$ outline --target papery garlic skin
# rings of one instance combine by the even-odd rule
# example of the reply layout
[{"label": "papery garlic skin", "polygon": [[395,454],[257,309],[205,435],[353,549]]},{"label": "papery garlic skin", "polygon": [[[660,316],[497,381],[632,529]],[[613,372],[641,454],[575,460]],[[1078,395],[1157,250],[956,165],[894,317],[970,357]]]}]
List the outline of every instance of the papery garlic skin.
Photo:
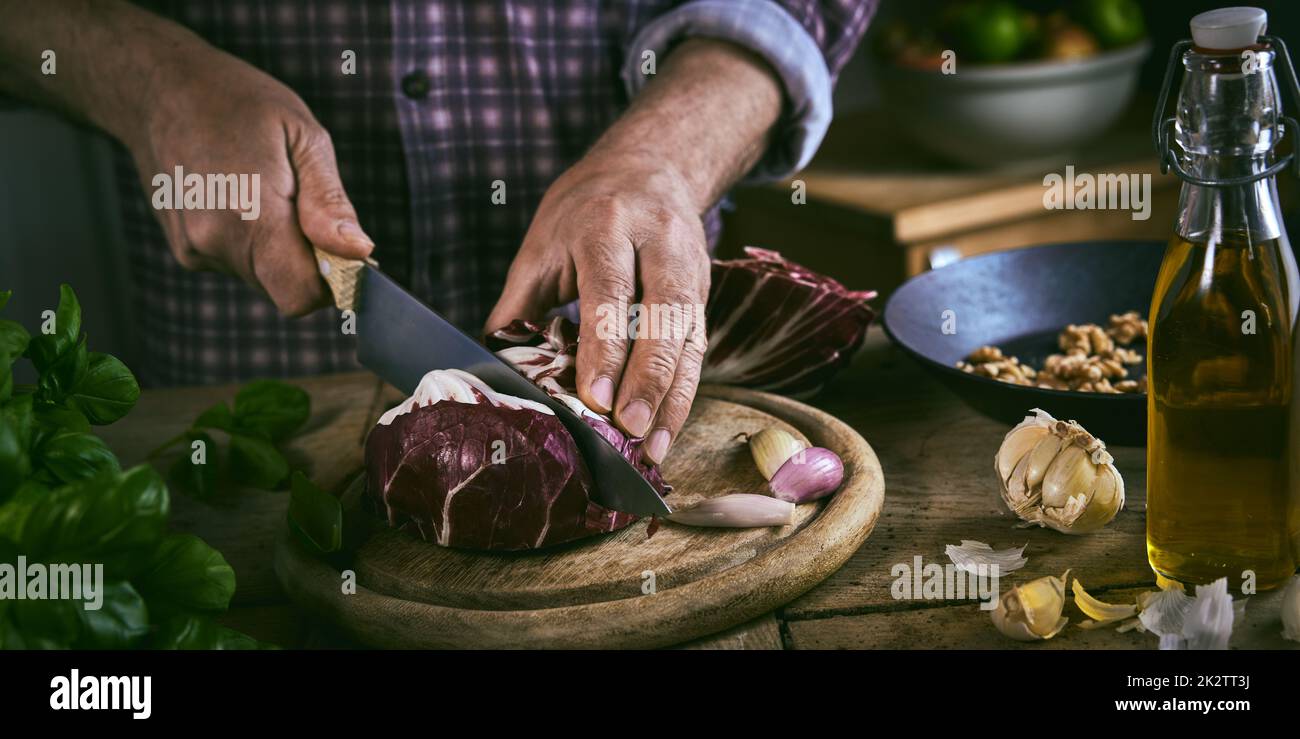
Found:
[{"label": "papery garlic skin", "polygon": [[1062,616],[1065,602],[1065,583],[1069,576],[1068,571],[1060,577],[1048,576],[1014,587],[999,598],[998,605],[991,613],[993,622],[1000,632],[1009,637],[1021,641],[1034,641],[1050,639],[1059,633],[1068,623],[1068,618]]},{"label": "papery garlic skin", "polygon": [[1281,618],[1283,626],[1282,636],[1289,640],[1300,642],[1300,576],[1293,576],[1283,593],[1281,607]]},{"label": "papery garlic skin", "polygon": [[1041,409],[1033,409],[1032,414],[1006,434],[994,461],[1000,484],[1002,499],[1009,509],[1023,520],[1069,534],[1084,534],[1098,530],[1111,521],[1124,506],[1124,483],[1103,443],[1073,421],[1059,421]]},{"label": "papery garlic skin", "polygon": [[945,553],[958,570],[980,575],[980,567],[996,567],[1000,577],[1025,566],[1029,560],[1022,555],[1027,545],[1000,550],[995,550],[987,543],[969,540],[962,540],[960,545],[946,545]]}]

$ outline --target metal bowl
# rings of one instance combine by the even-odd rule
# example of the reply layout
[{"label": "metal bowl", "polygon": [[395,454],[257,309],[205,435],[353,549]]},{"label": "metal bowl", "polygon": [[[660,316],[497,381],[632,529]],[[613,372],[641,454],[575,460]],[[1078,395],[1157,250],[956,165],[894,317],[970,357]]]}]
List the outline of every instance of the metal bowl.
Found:
[{"label": "metal bowl", "polygon": [[899,127],[921,146],[957,162],[977,166],[997,166],[1019,162],[1033,162],[1068,158],[1072,149],[1105,132],[1125,110],[1135,90],[1141,66],[1150,51],[1150,42],[1143,42],[1079,60],[1033,62],[993,66],[965,66],[958,60],[955,74],[883,64],[877,72],[883,101],[898,121]]},{"label": "metal bowl", "polygon": [[[1098,437],[1113,445],[1146,445],[1146,395],[1072,392],[1013,385],[964,372],[954,366],[981,345],[995,345],[1037,368],[1057,349],[1056,337],[1067,324],[1097,323],[1105,326],[1110,315],[1135,310],[1146,316],[1165,244],[1148,241],[1107,241],[1057,244],[1005,251],[965,259],[910,279],[892,295],[885,307],[882,323],[889,337],[971,406],[988,416],[1009,424],[1017,423],[1033,408],[1042,408],[1058,418],[1076,420]],[[1133,380],[1145,374],[1145,364],[1129,368]],[[944,333],[946,317],[955,320],[955,333]],[[1137,350],[1145,356],[1146,347],[1136,346]]]}]

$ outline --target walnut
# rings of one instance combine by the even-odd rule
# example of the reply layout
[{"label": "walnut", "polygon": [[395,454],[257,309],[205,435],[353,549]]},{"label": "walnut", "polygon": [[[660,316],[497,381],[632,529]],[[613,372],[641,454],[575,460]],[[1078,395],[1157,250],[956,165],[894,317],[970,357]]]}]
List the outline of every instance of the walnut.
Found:
[{"label": "walnut", "polygon": [[1097,380],[1083,383],[1074,389],[1085,392],[1093,392],[1114,394],[1120,392],[1113,387],[1107,379],[1103,378]]},{"label": "walnut", "polygon": [[1089,382],[1102,379],[1105,373],[1102,368],[1089,357],[1079,354],[1055,354],[1048,357],[1043,370],[1065,381],[1082,381]]},{"label": "walnut", "polygon": [[1111,379],[1124,378],[1128,376],[1128,371],[1120,361],[1113,359],[1106,359],[1098,357],[1091,358],[1102,370],[1104,378]]},{"label": "walnut", "polygon": [[1078,326],[1070,324],[1058,336],[1058,347],[1067,354],[1080,354],[1085,356],[1091,353],[1090,337],[1086,326]]},{"label": "walnut", "polygon": [[1057,390],[1070,390],[1071,388],[1069,383],[1051,374],[1040,372],[1037,379],[1036,387]]},{"label": "walnut", "polygon": [[971,366],[971,372],[988,378],[1016,384],[1025,385],[1029,384],[1030,375],[1026,371],[1033,373],[1032,369],[1019,365],[1017,360],[1013,359],[994,362],[987,362]]},{"label": "walnut", "polygon": [[975,350],[967,357],[967,361],[974,364],[980,364],[990,362],[1000,361],[1004,359],[1003,353],[998,347],[989,345],[984,345]]},{"label": "walnut", "polygon": [[1075,325],[1071,324],[1058,335],[1058,346],[1067,354],[1087,356],[1098,354],[1107,354],[1114,350],[1114,342],[1104,329],[1095,324]]},{"label": "walnut", "polygon": [[1113,359],[1127,365],[1134,365],[1142,363],[1143,359],[1143,355],[1134,350],[1121,347],[1115,347],[1112,351],[1105,355],[1105,359]]},{"label": "walnut", "polygon": [[1148,324],[1137,311],[1130,311],[1120,315],[1111,315],[1106,333],[1119,344],[1127,345],[1140,338],[1145,339],[1148,334]]},{"label": "walnut", "polygon": [[1144,356],[1134,350],[1120,346],[1146,336],[1147,324],[1135,310],[1121,315],[1111,315],[1107,329],[1095,324],[1068,325],[1056,338],[1062,353],[1048,355],[1040,369],[1021,363],[1017,357],[1005,355],[999,347],[989,345],[981,346],[955,365],[962,371],[1013,384],[1059,390],[1110,393],[1146,393],[1146,378],[1129,379],[1129,366],[1141,364]]}]

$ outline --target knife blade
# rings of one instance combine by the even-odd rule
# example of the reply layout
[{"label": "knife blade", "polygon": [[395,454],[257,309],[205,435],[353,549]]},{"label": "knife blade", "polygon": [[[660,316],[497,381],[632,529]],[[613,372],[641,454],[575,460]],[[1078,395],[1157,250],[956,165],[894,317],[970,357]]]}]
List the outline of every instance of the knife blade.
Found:
[{"label": "knife blade", "polygon": [[[319,263],[341,309],[346,302],[355,311],[358,361],[406,394],[412,393],[426,372],[436,369],[460,369],[475,375],[496,391],[544,404],[555,413],[573,438],[595,481],[595,500],[604,507],[641,516],[663,516],[672,512],[659,494],[609,442],[563,403],[559,402],[481,344],[421,302],[374,266],[317,252]],[[335,286],[354,277],[356,283]],[[352,274],[347,278],[339,278],[344,269]]]}]

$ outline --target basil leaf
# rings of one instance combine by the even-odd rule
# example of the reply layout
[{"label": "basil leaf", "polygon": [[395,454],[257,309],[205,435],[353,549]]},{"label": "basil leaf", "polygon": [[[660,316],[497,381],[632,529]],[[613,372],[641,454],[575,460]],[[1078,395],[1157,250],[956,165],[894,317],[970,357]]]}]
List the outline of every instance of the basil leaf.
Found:
[{"label": "basil leaf", "polygon": [[308,479],[301,471],[295,471],[291,477],[291,495],[288,513],[290,523],[305,537],[312,548],[319,553],[337,552],[342,546],[342,510],[340,502],[336,497],[322,490]]},{"label": "basil leaf", "polygon": [[31,440],[31,449],[38,449],[51,438],[63,432],[74,432],[89,433],[91,427],[85,417],[77,410],[48,403],[35,403],[33,407],[33,424]]},{"label": "basil leaf", "polygon": [[88,372],[89,362],[89,353],[86,347],[86,340],[84,336],[73,347],[58,357],[41,371],[38,381],[38,394],[42,400],[54,403],[62,403],[72,392],[74,387],[84,379]]},{"label": "basil leaf", "polygon": [[0,402],[12,396],[13,392],[13,366],[17,359],[22,356],[29,342],[30,337],[25,328],[16,322],[5,319],[0,319]]},{"label": "basil leaf", "polygon": [[[36,480],[29,478],[20,484],[12,493],[7,502],[0,506],[0,542],[20,542],[27,519],[37,503],[49,494],[49,488]],[[18,551],[16,543],[13,545],[15,556]]]},{"label": "basil leaf", "polygon": [[[81,636],[83,625],[78,611],[82,610],[82,601],[27,598],[13,601],[10,614],[15,626],[29,648],[58,649],[71,648]],[[24,572],[15,576],[25,576]]]},{"label": "basil leaf", "polygon": [[38,463],[60,481],[66,483],[88,478],[105,471],[120,472],[120,465],[116,457],[100,438],[88,433],[70,431],[56,434],[44,442],[38,449]]},{"label": "basil leaf", "polygon": [[63,284],[60,288],[60,297],[58,306],[55,312],[53,330],[50,334],[39,332],[32,337],[25,354],[31,358],[38,372],[43,374],[64,354],[74,349],[81,335],[81,310],[75,294],[69,285]]},{"label": "basil leaf", "polygon": [[299,387],[274,380],[261,380],[250,383],[239,391],[234,402],[234,418],[239,430],[263,435],[273,441],[283,440],[303,425],[310,415],[310,397]]},{"label": "basil leaf", "polygon": [[193,425],[197,428],[210,428],[228,432],[235,431],[235,421],[228,405],[224,401],[212,406],[201,413]]},{"label": "basil leaf", "polygon": [[3,611],[0,611],[0,650],[18,650],[35,649],[40,645],[29,644],[16,624],[9,618],[4,616]]},{"label": "basil leaf", "polygon": [[229,467],[232,478],[242,484],[262,489],[271,490],[278,488],[289,474],[289,465],[284,457],[271,442],[265,439],[240,433],[232,433],[230,437],[229,458]]},{"label": "basil leaf", "polygon": [[[196,431],[188,431],[184,436],[185,445],[169,471],[169,479],[186,493],[202,499],[211,498],[217,491],[220,466],[220,452],[219,447],[209,434]],[[194,447],[194,441],[202,441],[203,449],[201,456]]]},{"label": "basil leaf", "polygon": [[132,647],[149,632],[148,610],[145,601],[129,582],[120,581],[101,585],[104,589],[101,606],[98,610],[86,610],[82,600],[64,601],[74,608],[80,618],[82,627],[80,637],[74,645],[76,648],[123,649]]},{"label": "basil leaf", "polygon": [[182,650],[241,650],[274,649],[274,646],[262,643],[250,637],[228,628],[218,625],[209,617],[194,615],[172,617],[164,621],[149,643],[151,647],[157,649]]},{"label": "basil leaf", "polygon": [[10,355],[6,349],[0,347],[0,403],[12,397],[14,388],[13,377],[13,363]]},{"label": "basil leaf", "polygon": [[[144,600],[128,582],[102,582],[103,591],[94,599],[27,599],[14,601],[13,620],[30,647],[37,646],[44,648],[65,647],[84,649],[123,649],[132,647],[149,632],[148,611]],[[86,604],[99,600],[99,608],[87,611]],[[82,579],[84,596],[86,592],[86,581]],[[58,565],[45,564],[46,569]],[[80,564],[70,565],[79,568]]]},{"label": "basil leaf", "polygon": [[53,490],[35,501],[22,529],[20,543],[29,558],[81,562],[103,562],[114,578],[127,577],[142,565],[155,542],[161,537],[169,509],[167,488],[156,471],[144,464],[121,473],[107,472]]},{"label": "basil leaf", "polygon": [[0,407],[0,503],[6,500],[22,483],[31,472],[30,445],[32,426],[32,399],[29,395],[12,399]]},{"label": "basil leaf", "polygon": [[88,359],[88,366],[82,377],[72,388],[67,400],[70,406],[80,411],[91,424],[104,425],[112,423],[126,415],[134,406],[140,395],[140,388],[133,374],[122,362],[113,356],[97,352],[90,352]]},{"label": "basil leaf", "polygon": [[134,581],[150,603],[165,603],[173,609],[199,611],[223,611],[228,607],[236,586],[235,572],[221,554],[196,536],[189,534],[171,534],[162,539],[155,548],[149,565]]},{"label": "basil leaf", "polygon": [[30,341],[30,336],[25,328],[14,320],[0,319],[0,350],[7,351],[10,362],[14,361],[24,353]]}]

